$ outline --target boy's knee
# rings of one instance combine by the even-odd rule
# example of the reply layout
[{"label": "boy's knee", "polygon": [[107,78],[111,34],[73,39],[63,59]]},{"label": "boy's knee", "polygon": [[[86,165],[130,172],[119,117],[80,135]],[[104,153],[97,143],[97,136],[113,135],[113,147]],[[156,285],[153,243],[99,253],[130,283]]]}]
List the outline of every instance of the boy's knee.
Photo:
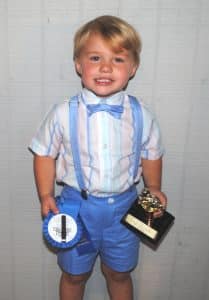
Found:
[{"label": "boy's knee", "polygon": [[67,273],[63,272],[62,275],[61,280],[65,282],[66,284],[75,285],[80,285],[85,284],[90,276],[91,273],[87,273],[79,275],[74,275]]},{"label": "boy's knee", "polygon": [[104,265],[101,266],[102,272],[103,274],[106,279],[106,280],[110,281],[109,280],[117,282],[122,282],[130,279],[130,273],[128,272],[119,272],[115,271]]}]

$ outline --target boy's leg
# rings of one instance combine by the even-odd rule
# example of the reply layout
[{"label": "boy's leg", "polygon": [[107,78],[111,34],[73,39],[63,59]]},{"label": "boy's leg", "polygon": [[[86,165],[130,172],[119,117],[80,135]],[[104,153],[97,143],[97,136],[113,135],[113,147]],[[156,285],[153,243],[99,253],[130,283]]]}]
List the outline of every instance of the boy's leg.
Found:
[{"label": "boy's leg", "polygon": [[79,275],[73,275],[63,272],[61,276],[60,285],[60,300],[82,300],[83,298],[85,287],[85,285],[91,273],[87,273]]},{"label": "boy's leg", "polygon": [[101,267],[103,273],[107,283],[107,286],[110,297],[111,300],[119,300],[117,299],[124,300],[133,300],[133,288],[131,276],[129,272],[118,272],[113,270],[106,266],[107,265],[102,264]]}]

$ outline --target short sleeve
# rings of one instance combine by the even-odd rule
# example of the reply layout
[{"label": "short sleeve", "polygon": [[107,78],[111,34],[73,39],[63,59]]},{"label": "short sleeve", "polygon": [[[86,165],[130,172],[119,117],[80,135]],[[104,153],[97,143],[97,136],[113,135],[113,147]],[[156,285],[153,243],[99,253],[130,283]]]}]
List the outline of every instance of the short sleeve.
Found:
[{"label": "short sleeve", "polygon": [[62,129],[58,116],[58,109],[57,105],[54,105],[47,114],[41,124],[31,142],[29,146],[29,149],[36,154],[42,156],[50,156],[54,158],[56,158],[59,152],[60,146],[62,139]]},{"label": "short sleeve", "polygon": [[143,127],[142,145],[141,152],[141,157],[145,159],[154,160],[159,159],[164,153],[164,146],[163,146],[161,133],[159,125],[157,121],[151,112],[145,108],[143,110],[143,120],[144,118]]}]

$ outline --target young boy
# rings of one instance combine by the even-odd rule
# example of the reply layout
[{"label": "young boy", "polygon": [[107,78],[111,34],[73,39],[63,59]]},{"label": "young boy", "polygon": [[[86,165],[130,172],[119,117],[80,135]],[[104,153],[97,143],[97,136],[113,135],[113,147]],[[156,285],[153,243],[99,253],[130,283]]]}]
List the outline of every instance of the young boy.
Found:
[{"label": "young boy", "polygon": [[133,110],[131,106],[130,98],[125,91],[126,86],[135,73],[139,65],[141,46],[140,38],[132,26],[117,17],[109,16],[101,16],[89,22],[79,29],[75,36],[74,43],[74,61],[76,70],[81,79],[83,88],[77,96],[78,106],[78,112],[74,121],[78,124],[76,134],[79,147],[77,152],[80,162],[84,188],[82,188],[78,178],[77,164],[74,160],[72,152],[74,145],[70,138],[69,113],[70,101],[55,105],[46,117],[36,135],[29,146],[34,153],[34,173],[43,216],[47,215],[51,211],[56,214],[58,210],[54,198],[54,185],[56,180],[64,185],[62,193],[63,197],[73,196],[80,197],[81,201],[80,215],[89,233],[95,250],[79,256],[76,246],[58,253],[58,263],[62,271],[60,286],[60,300],[79,300],[83,299],[85,284],[91,273],[97,256],[101,257],[101,269],[106,280],[110,299],[115,300],[133,300],[133,294],[132,283],[130,273],[137,264],[139,244],[139,238],[121,224],[120,220],[136,198],[137,194],[135,186],[142,175],[146,187],[166,206],[166,197],[161,191],[162,156],[163,152],[158,125],[151,113],[140,103],[143,125],[140,146],[140,158],[136,176],[133,171],[137,161],[134,151],[137,140]]}]

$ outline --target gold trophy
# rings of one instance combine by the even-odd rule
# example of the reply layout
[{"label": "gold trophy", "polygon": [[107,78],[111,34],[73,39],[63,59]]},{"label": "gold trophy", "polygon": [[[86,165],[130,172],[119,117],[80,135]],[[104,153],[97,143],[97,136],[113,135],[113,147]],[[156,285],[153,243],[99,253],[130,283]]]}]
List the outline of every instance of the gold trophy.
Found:
[{"label": "gold trophy", "polygon": [[[132,231],[144,238],[156,246],[161,239],[168,230],[174,221],[175,217],[166,211],[165,211],[163,206],[158,198],[152,194],[150,192],[147,188],[144,188],[141,193],[135,201],[131,207],[123,217],[121,223],[128,227]],[[157,212],[161,213],[159,217],[154,217]]]}]

